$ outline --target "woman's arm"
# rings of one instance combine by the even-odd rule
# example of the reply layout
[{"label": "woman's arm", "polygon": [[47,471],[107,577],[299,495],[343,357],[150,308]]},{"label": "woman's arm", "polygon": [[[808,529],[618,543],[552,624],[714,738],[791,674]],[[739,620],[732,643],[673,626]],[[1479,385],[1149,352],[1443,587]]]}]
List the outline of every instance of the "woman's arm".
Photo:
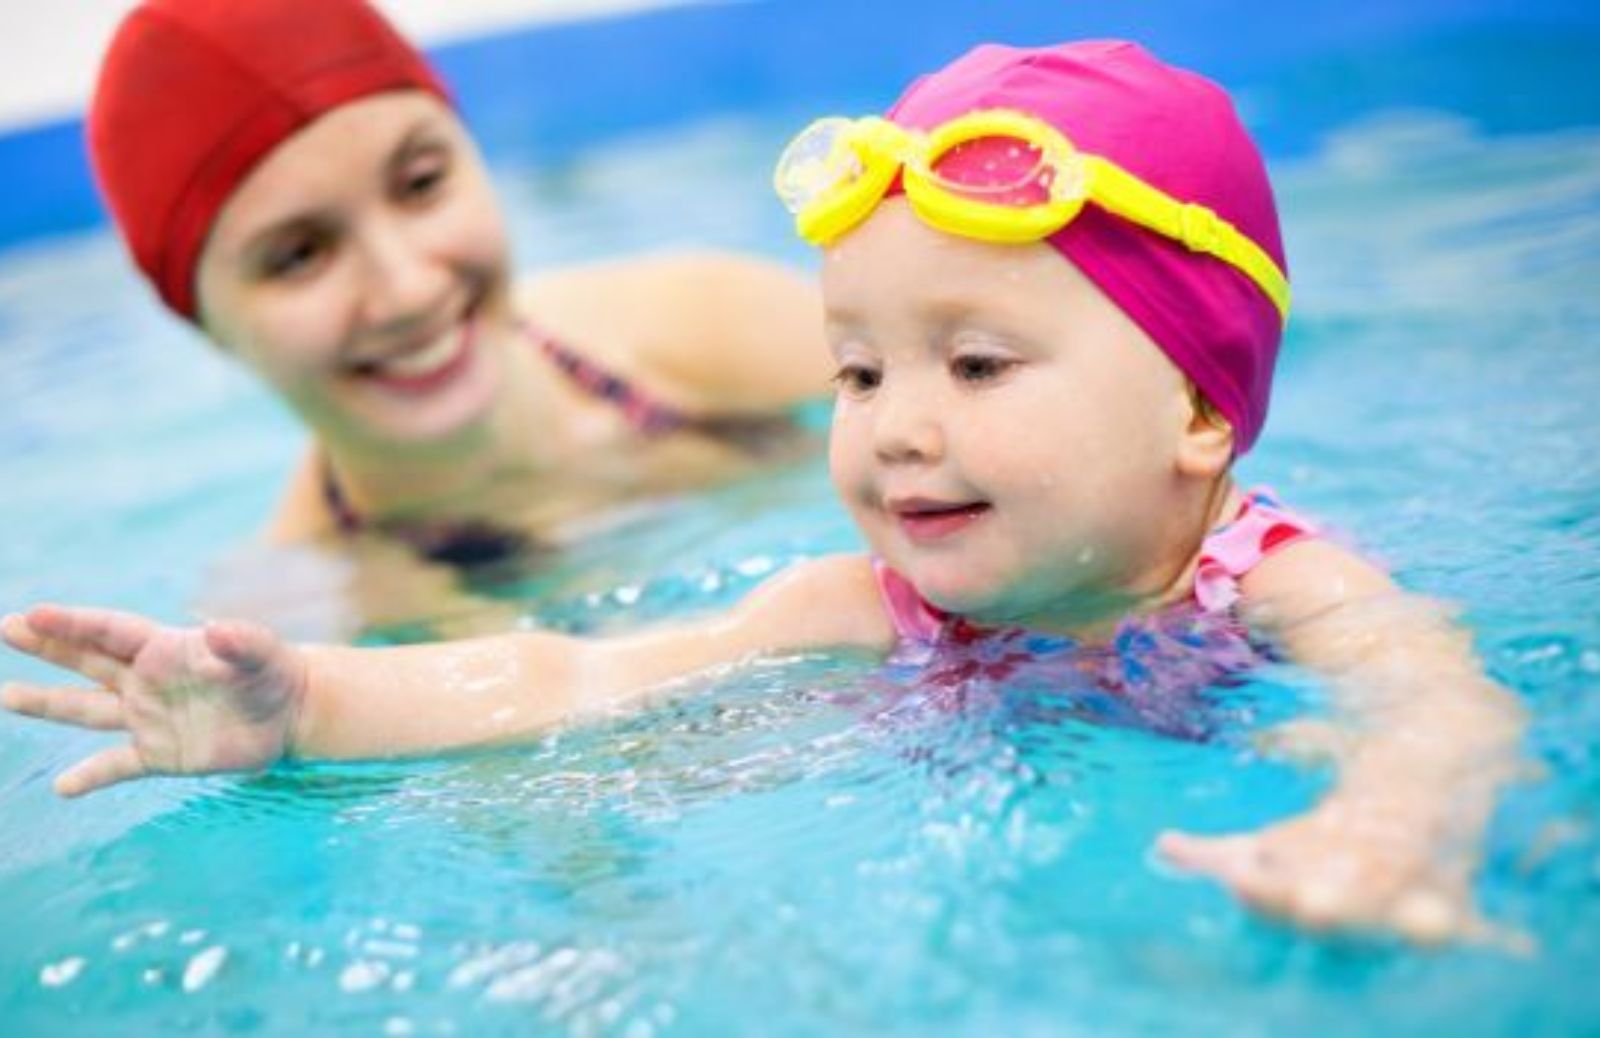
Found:
[{"label": "woman's arm", "polygon": [[1470,883],[1478,852],[1499,789],[1517,773],[1524,716],[1516,697],[1486,677],[1464,631],[1452,623],[1439,604],[1403,593],[1369,563],[1325,541],[1308,541],[1286,548],[1261,564],[1242,587],[1251,613],[1293,659],[1327,677],[1335,717],[1330,725],[1299,723],[1278,734],[1280,747],[1327,758],[1337,767],[1334,785],[1308,813],[1254,833],[1213,839],[1171,834],[1161,841],[1166,856],[1181,865],[1214,875],[1256,906],[1318,928],[1370,927],[1392,929],[1421,942],[1488,934],[1473,908]]},{"label": "woman's arm", "polygon": [[801,564],[767,582],[727,615],[619,638],[588,641],[544,633],[518,633],[455,643],[385,648],[291,646],[258,625],[226,621],[197,628],[168,628],[132,614],[40,607],[0,623],[0,633],[15,649],[82,674],[99,686],[85,689],[12,684],[4,689],[3,705],[12,711],[81,727],[127,731],[130,741],[87,757],[58,778],[57,790],[68,797],[148,774],[187,774],[264,768],[284,756],[350,758],[421,753],[526,740],[564,723],[632,706],[663,685],[707,668],[768,653],[851,646],[888,650],[893,637],[866,560],[837,557]]}]

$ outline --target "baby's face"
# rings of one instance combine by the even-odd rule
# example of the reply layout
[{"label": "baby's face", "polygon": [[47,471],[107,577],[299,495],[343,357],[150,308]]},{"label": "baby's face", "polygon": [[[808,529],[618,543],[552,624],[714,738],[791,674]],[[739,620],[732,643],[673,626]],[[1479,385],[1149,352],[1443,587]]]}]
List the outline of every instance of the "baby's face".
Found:
[{"label": "baby's face", "polygon": [[508,254],[503,226],[487,176],[462,126],[446,106],[421,90],[378,94],[336,108],[284,142],[254,169],[221,209],[199,263],[198,281],[204,327],[273,387],[326,438],[377,445],[441,441],[469,432],[487,417],[500,382],[498,348],[509,337]]},{"label": "baby's face", "polygon": [[995,245],[944,235],[919,222],[902,198],[892,198],[824,256],[822,279],[829,341],[840,370],[829,458],[836,487],[878,556],[909,578],[929,602],[982,622],[1024,624],[1039,629],[1077,629],[1153,590],[1184,548],[1173,546],[1176,452],[1192,413],[1183,378],[1162,352],[1077,269],[1048,245]]}]

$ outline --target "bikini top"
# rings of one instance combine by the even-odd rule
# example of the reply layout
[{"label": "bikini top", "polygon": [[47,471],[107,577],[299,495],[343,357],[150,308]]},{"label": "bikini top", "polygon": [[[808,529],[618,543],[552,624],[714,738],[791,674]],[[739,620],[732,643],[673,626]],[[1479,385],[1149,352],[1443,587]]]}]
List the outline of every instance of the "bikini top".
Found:
[{"label": "bikini top", "polygon": [[[792,424],[786,416],[756,415],[693,416],[654,398],[624,378],[585,357],[534,325],[522,324],[534,348],[585,393],[615,406],[627,423],[645,438],[656,439],[685,430],[735,440],[757,451],[792,431]],[[522,553],[532,546],[528,534],[482,520],[443,519],[428,521],[411,520],[373,523],[356,511],[324,456],[320,462],[320,481],[323,500],[341,532],[351,534],[380,525],[385,533],[406,543],[429,559],[456,565],[477,565],[504,560]]]},{"label": "bikini top", "polygon": [[[1249,490],[1234,518],[1209,532],[1202,543],[1197,563],[1191,605],[1203,613],[1224,613],[1240,598],[1239,581],[1266,557],[1302,539],[1318,535],[1315,524],[1284,507],[1266,487]],[[902,642],[933,644],[955,636],[968,638],[983,633],[979,628],[926,602],[905,577],[875,558],[874,570],[882,599]]]}]

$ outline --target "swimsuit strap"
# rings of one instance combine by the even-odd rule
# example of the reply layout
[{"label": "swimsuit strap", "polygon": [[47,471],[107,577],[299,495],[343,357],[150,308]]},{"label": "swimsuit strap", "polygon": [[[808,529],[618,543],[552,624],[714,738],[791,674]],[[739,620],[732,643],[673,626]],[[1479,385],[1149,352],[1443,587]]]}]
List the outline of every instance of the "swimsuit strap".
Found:
[{"label": "swimsuit strap", "polygon": [[540,352],[579,387],[592,396],[616,405],[627,422],[643,435],[651,437],[673,433],[693,423],[680,411],[649,397],[625,379],[588,359],[531,324],[525,324],[526,330]]},{"label": "swimsuit strap", "polygon": [[[456,520],[385,525],[385,533],[409,545],[426,559],[458,566],[467,566],[498,562],[527,551],[531,544],[525,535],[484,522]],[[324,458],[321,465],[323,498],[341,533],[348,535],[359,533],[370,525],[350,504],[341,486]]]},{"label": "swimsuit strap", "polygon": [[1248,491],[1238,512],[1231,521],[1212,530],[1203,541],[1196,566],[1194,596],[1201,609],[1208,612],[1226,610],[1240,598],[1239,582],[1264,559],[1290,545],[1320,534],[1314,523],[1283,506],[1268,488],[1256,487]]},{"label": "swimsuit strap", "polygon": [[321,490],[324,504],[333,517],[340,532],[350,535],[359,531],[366,525],[364,519],[355,511],[325,456],[319,452],[318,463]]},{"label": "swimsuit strap", "polygon": [[930,644],[938,641],[949,617],[947,613],[928,603],[909,580],[878,558],[872,558],[872,566],[882,601],[897,634],[902,641]]},{"label": "swimsuit strap", "polygon": [[[1257,487],[1247,492],[1238,513],[1227,523],[1212,530],[1203,541],[1197,563],[1193,592],[1194,603],[1205,613],[1223,613],[1240,598],[1239,581],[1265,558],[1298,541],[1319,535],[1317,525],[1281,505],[1271,491]],[[900,640],[932,645],[952,633],[974,630],[969,623],[926,602],[908,579],[875,557],[872,562],[882,601]]]},{"label": "swimsuit strap", "polygon": [[792,443],[795,426],[789,415],[768,413],[691,415],[653,398],[622,377],[590,360],[531,324],[525,324],[528,334],[542,354],[584,391],[617,406],[628,423],[643,436],[652,438],[678,432],[689,432],[734,443],[756,455],[780,452]]}]

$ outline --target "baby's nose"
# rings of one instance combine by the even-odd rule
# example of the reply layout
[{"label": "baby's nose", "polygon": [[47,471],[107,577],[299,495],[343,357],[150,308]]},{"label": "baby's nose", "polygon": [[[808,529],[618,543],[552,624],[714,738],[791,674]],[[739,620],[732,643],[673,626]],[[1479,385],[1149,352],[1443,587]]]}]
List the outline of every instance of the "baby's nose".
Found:
[{"label": "baby's nose", "polygon": [[924,462],[936,459],[943,453],[944,439],[938,404],[924,391],[912,385],[900,389],[882,392],[877,403],[874,427],[876,453],[880,459],[889,462]]}]

